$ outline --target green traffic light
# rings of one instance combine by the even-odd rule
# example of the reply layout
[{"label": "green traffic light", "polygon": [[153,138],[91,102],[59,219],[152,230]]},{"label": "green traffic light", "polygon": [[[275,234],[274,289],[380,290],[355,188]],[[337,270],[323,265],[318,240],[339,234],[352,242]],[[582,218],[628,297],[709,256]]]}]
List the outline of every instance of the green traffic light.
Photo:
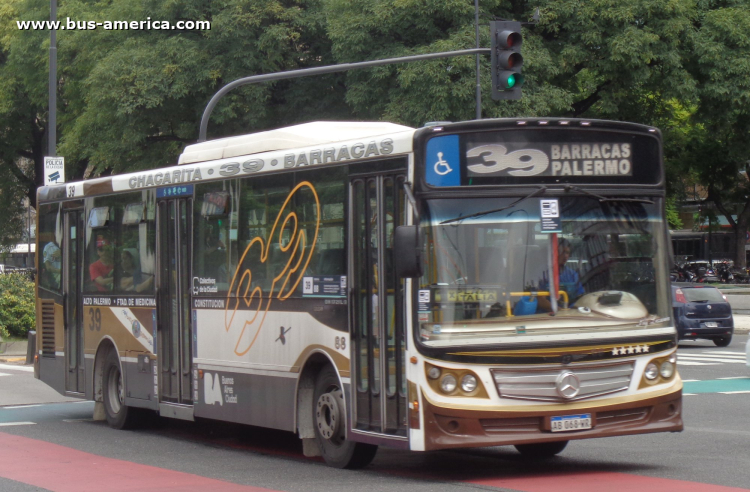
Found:
[{"label": "green traffic light", "polygon": [[508,76],[507,81],[507,88],[509,89],[514,87],[516,83],[516,78],[514,74],[512,74]]}]

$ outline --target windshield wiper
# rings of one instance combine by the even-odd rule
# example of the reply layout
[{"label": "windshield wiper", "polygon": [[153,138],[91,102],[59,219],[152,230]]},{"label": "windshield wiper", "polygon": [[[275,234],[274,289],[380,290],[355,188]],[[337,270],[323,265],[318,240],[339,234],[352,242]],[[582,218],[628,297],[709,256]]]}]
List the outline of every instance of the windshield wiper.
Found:
[{"label": "windshield wiper", "polygon": [[600,203],[609,202],[630,202],[641,203],[654,204],[653,201],[648,199],[634,198],[605,197],[586,190],[573,185],[566,185],[563,189],[567,192],[574,191],[582,193],[598,199]]},{"label": "windshield wiper", "polygon": [[547,189],[546,186],[541,186],[541,187],[528,195],[519,199],[508,205],[497,209],[493,209],[472,214],[465,216],[461,216],[443,221],[438,224],[441,225],[460,221],[471,218],[474,218],[486,215],[503,211],[509,209],[513,207],[520,202],[538,195],[545,193]]}]

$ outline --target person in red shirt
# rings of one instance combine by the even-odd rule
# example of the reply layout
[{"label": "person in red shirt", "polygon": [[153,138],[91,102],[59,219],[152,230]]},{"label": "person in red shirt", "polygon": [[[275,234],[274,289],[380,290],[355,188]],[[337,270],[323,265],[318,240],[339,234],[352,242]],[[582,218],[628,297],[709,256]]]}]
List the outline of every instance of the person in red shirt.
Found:
[{"label": "person in red shirt", "polygon": [[97,252],[100,258],[89,266],[90,279],[94,282],[96,289],[101,292],[107,292],[112,290],[113,280],[112,276],[114,263],[114,252],[113,247],[107,239],[100,236],[96,240]]}]

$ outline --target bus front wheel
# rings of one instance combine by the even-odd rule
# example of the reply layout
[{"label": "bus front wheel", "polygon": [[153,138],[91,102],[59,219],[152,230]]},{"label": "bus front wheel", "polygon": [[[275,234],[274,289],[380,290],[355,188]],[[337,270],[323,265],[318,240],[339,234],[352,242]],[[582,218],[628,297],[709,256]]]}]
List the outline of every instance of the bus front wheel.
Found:
[{"label": "bus front wheel", "polygon": [[566,448],[568,441],[557,441],[559,442],[554,442],[530,444],[516,445],[514,446],[524,457],[540,459],[550,458],[560,453]]},{"label": "bus front wheel", "polygon": [[326,366],[317,377],[313,401],[313,421],[316,439],[324,459],[327,464],[336,468],[345,468],[352,469],[361,468],[369,464],[376,454],[377,446],[368,444],[355,442],[346,440],[346,417],[343,390],[340,385],[338,377],[331,366]]},{"label": "bus front wheel", "polygon": [[124,400],[125,389],[118,356],[116,352],[113,350],[109,352],[105,361],[103,375],[103,399],[106,419],[110,427],[118,429],[127,429],[136,426],[136,410],[125,405]]}]

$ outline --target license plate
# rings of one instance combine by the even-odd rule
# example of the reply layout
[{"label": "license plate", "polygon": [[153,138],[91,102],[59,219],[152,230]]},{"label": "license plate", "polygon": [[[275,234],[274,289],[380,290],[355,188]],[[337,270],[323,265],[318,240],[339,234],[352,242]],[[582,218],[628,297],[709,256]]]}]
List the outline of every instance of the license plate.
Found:
[{"label": "license plate", "polygon": [[578,415],[574,415],[551,417],[551,432],[561,432],[581,430],[592,428],[592,421],[591,414],[582,414]]},{"label": "license plate", "polygon": [[705,327],[710,328],[714,328],[718,327],[718,326],[717,322],[706,322],[704,323]]}]

